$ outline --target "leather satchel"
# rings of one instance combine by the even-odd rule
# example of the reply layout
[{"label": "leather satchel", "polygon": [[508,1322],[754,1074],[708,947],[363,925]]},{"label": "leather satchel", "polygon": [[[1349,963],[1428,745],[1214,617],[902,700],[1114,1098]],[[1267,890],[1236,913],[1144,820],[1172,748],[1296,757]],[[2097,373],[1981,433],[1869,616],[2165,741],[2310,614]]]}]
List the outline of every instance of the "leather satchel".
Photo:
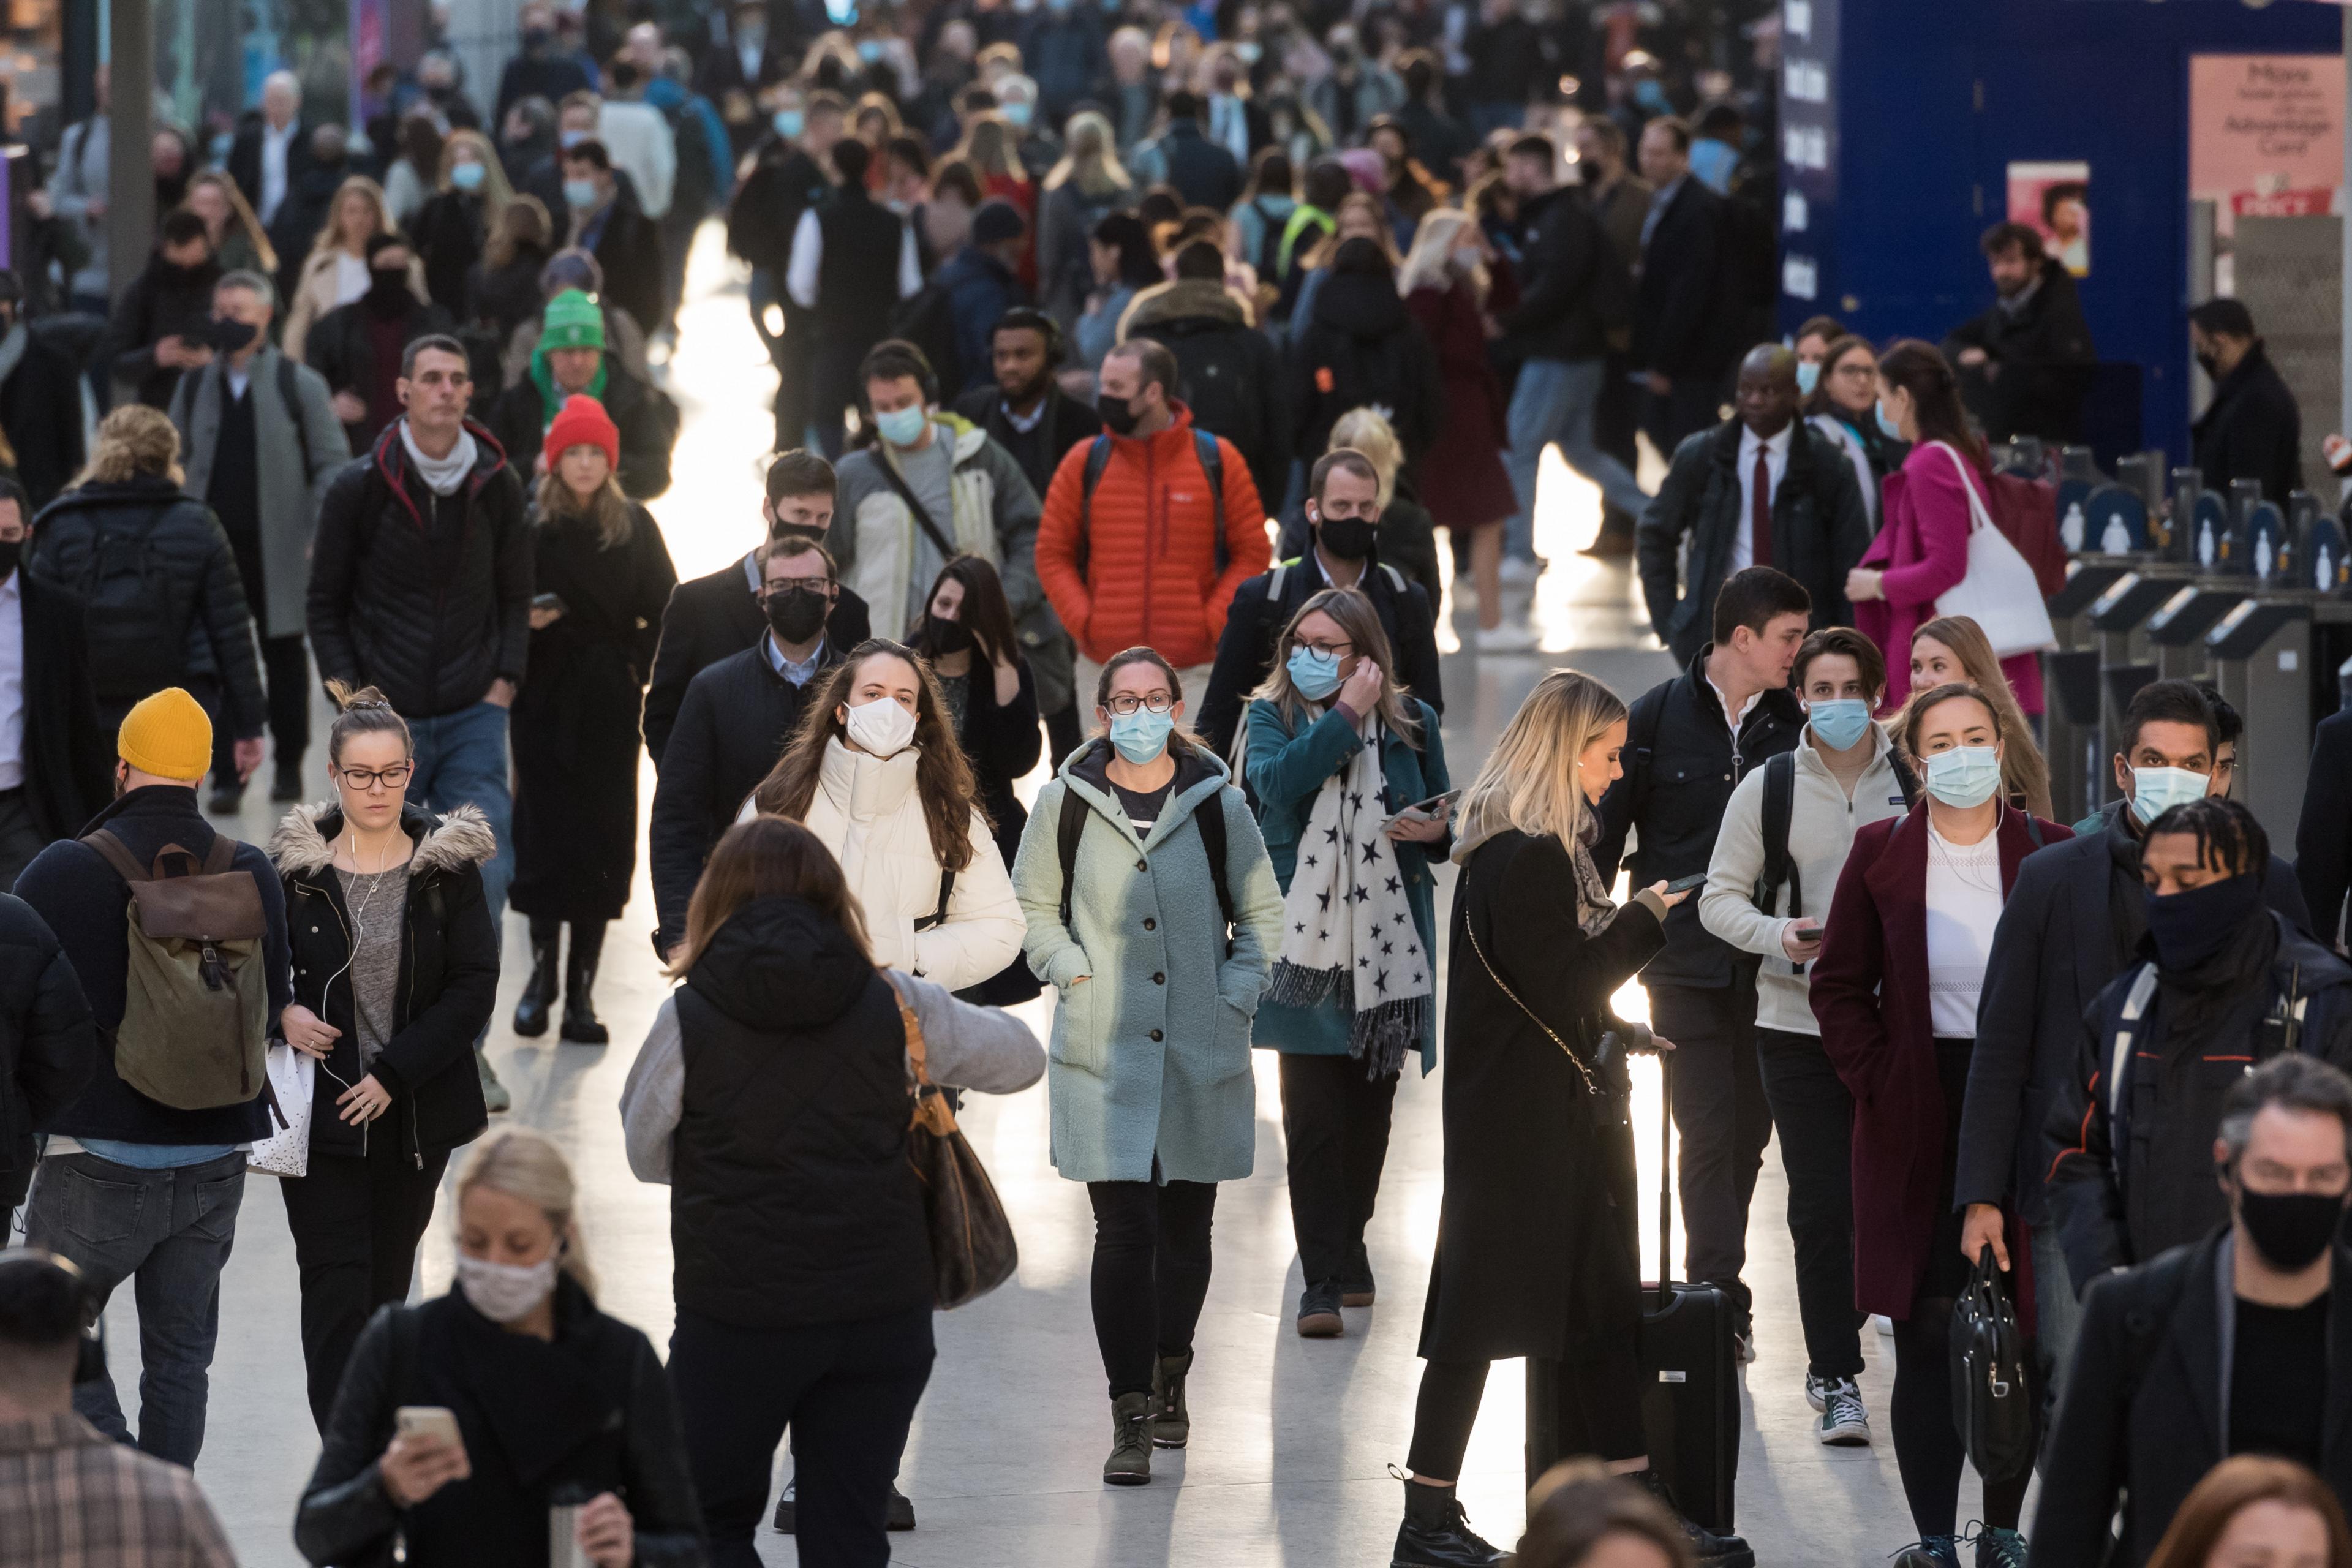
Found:
[{"label": "leather satchel", "polygon": [[898,997],[908,1058],[914,1072],[913,1106],[908,1142],[909,1162],[922,1191],[931,1249],[935,1307],[949,1310],[983,1296],[1013,1276],[1019,1257],[1008,1215],[982,1164],[958,1126],[946,1096],[928,1077],[924,1036],[915,1013],[902,994]]},{"label": "leather satchel", "polygon": [[2035,1459],[2034,1426],[2036,1398],[2023,1353],[2023,1340],[1989,1246],[1980,1250],[1966,1292],[1955,1305],[1950,1343],[1953,1412],[1970,1463],[1985,1482],[1998,1484],[2023,1475]]}]

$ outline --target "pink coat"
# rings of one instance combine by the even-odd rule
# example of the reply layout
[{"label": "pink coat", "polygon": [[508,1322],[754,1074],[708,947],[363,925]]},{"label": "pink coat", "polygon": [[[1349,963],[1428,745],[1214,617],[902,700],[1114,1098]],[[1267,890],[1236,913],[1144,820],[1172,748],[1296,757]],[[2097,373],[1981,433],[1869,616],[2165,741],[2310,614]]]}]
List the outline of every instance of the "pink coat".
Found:
[{"label": "pink coat", "polygon": [[[1883,598],[1855,605],[1855,625],[1885,652],[1888,668],[1887,711],[1898,707],[1909,692],[1909,649],[1916,627],[1936,617],[1935,600],[1964,578],[1971,513],[1958,469],[1942,447],[1924,442],[1913,449],[1900,470],[1886,477],[1883,484],[1883,526],[1859,563],[1883,573]],[[2024,712],[2039,716],[2045,707],[2039,656],[2028,652],[2001,660],[2001,669]],[[1990,499],[1981,473],[1974,473],[1969,482],[1981,502]]]}]

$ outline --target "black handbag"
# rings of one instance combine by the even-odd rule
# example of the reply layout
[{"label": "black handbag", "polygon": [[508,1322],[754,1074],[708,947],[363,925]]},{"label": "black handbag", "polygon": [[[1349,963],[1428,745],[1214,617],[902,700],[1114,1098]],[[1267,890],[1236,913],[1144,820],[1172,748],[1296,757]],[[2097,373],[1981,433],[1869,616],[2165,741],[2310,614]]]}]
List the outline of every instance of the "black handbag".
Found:
[{"label": "black handbag", "polygon": [[901,995],[898,1000],[908,1057],[916,1075],[908,1141],[908,1159],[922,1191],[930,1243],[936,1308],[948,1310],[982,1297],[1011,1278],[1017,1267],[1017,1248],[1007,1214],[980,1160],[959,1128],[945,1095],[928,1077],[924,1037],[913,1009]]},{"label": "black handbag", "polygon": [[1997,1484],[2022,1476],[2034,1462],[2036,1399],[2024,1354],[2023,1338],[1989,1246],[1980,1250],[1966,1292],[1955,1305],[1950,1343],[1953,1415],[1969,1460],[1984,1482]]}]

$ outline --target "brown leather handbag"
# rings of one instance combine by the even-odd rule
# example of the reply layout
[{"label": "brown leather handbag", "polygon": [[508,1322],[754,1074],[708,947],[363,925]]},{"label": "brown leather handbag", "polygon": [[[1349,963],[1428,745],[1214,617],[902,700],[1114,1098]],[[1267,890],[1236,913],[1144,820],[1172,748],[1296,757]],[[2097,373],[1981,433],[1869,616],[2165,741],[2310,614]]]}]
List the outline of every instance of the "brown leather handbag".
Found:
[{"label": "brown leather handbag", "polygon": [[936,1308],[949,1310],[985,1295],[1012,1277],[1018,1265],[1017,1247],[1007,1214],[982,1163],[959,1128],[945,1095],[928,1077],[925,1041],[918,1017],[902,994],[898,998],[908,1057],[914,1070],[913,1108],[908,1137],[908,1159],[922,1190],[931,1248]]}]

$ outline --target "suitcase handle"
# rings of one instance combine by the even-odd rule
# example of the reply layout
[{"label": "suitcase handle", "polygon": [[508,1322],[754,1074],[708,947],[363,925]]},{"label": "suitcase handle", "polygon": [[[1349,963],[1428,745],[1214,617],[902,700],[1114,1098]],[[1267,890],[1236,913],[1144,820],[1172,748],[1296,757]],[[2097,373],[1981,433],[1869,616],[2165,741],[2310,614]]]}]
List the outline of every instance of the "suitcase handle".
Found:
[{"label": "suitcase handle", "polygon": [[1656,1053],[1661,1065],[1662,1081],[1660,1215],[1660,1243],[1656,1303],[1661,1311],[1671,1304],[1670,1272],[1673,1190],[1673,1126],[1672,1107],[1675,1050],[1661,1050]]}]

